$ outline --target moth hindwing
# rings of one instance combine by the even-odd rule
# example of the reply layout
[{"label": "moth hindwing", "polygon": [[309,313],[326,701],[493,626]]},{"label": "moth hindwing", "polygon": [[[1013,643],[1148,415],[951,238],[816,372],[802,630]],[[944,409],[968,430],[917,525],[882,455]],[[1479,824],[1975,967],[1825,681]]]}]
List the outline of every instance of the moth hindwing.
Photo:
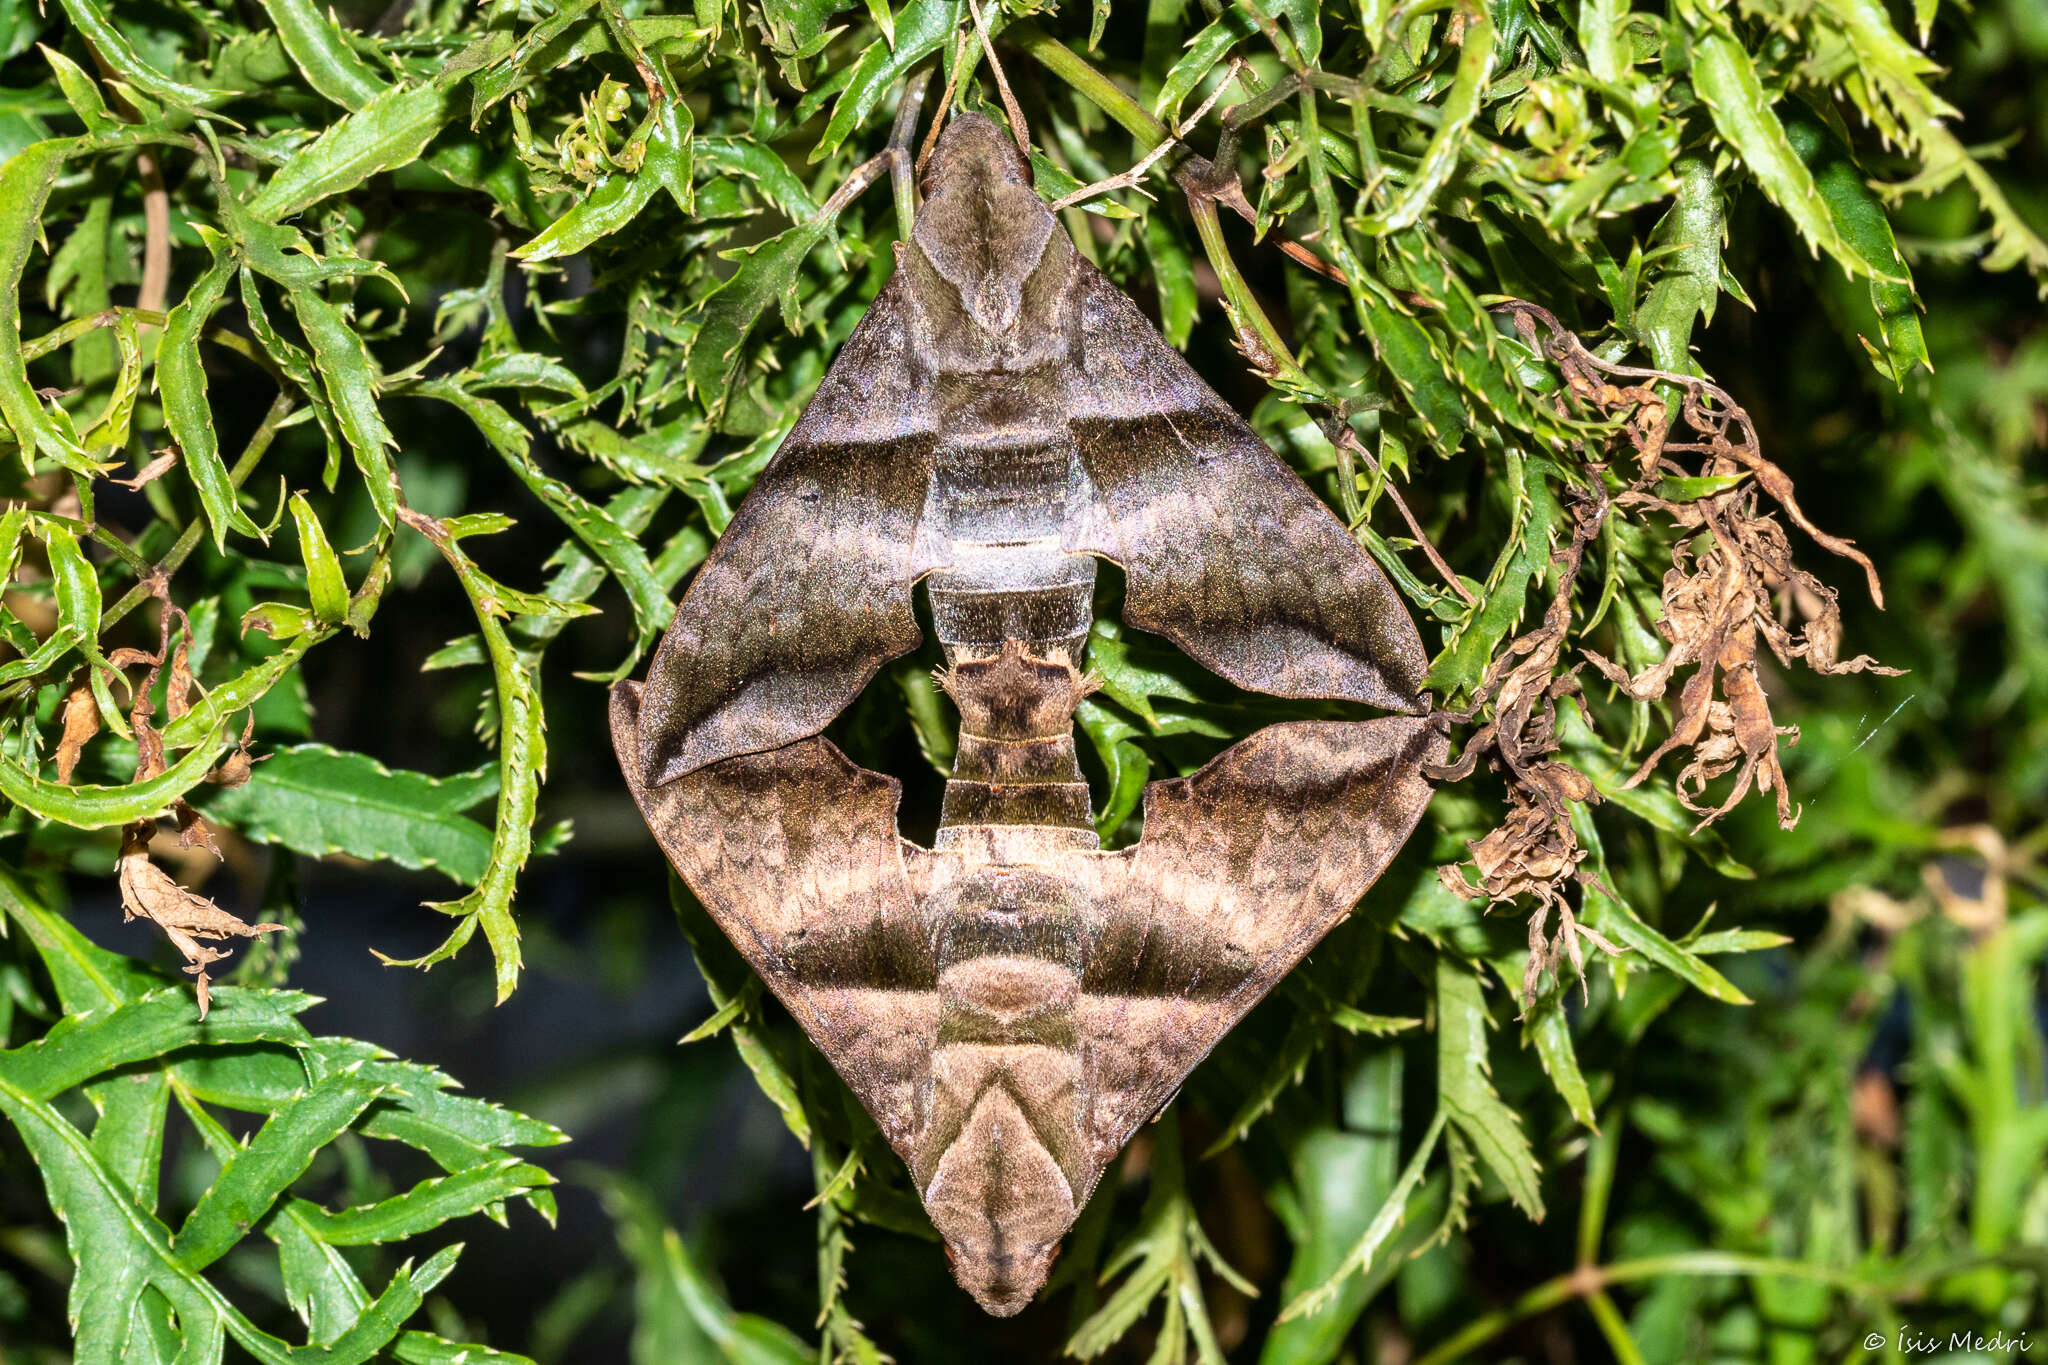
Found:
[{"label": "moth hindwing", "polygon": [[[1421,771],[1444,751],[1418,700],[1427,659],[1397,593],[1331,513],[1086,260],[1032,190],[1028,165],[994,122],[968,113],[947,127],[924,174],[925,199],[898,266],[684,596],[644,685],[625,683],[612,696],[613,739],[631,790],[674,867],[862,1100],[908,1167],[963,1287],[991,1314],[1017,1313],[1032,1297],[1107,1162],[1230,1028],[1356,903],[1408,837],[1430,797]],[[1259,730],[1190,777],[1151,783],[1135,847],[1103,851],[1074,747],[1073,711],[1094,685],[1084,668],[1098,556],[1126,572],[1125,618],[1241,686],[1277,695],[1364,703],[1399,714],[1360,722],[1290,722]],[[919,644],[911,589],[925,579],[961,734],[936,841],[928,850],[898,836],[896,780],[858,768],[819,734],[888,660]]]}]

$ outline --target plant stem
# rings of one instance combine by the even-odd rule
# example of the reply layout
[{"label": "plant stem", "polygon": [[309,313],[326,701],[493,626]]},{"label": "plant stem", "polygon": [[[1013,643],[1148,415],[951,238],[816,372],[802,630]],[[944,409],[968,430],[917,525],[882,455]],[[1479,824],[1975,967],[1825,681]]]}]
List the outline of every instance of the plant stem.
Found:
[{"label": "plant stem", "polygon": [[[1644,1258],[1601,1266],[1581,1266],[1533,1288],[1505,1307],[1483,1315],[1417,1360],[1415,1365],[1443,1365],[1472,1357],[1477,1347],[1495,1338],[1516,1323],[1581,1297],[1605,1296],[1606,1287],[1667,1275],[1716,1276],[1779,1276],[1820,1282],[1862,1300],[1881,1301],[1897,1296],[1903,1287],[1878,1285],[1849,1271],[1805,1262],[1714,1251],[1699,1251]],[[1938,1266],[1923,1270],[1913,1280],[1916,1285],[1955,1272],[1956,1266]]]},{"label": "plant stem", "polygon": [[[239,488],[266,452],[281,424],[295,409],[296,405],[288,392],[280,391],[257,429],[252,435],[229,475],[231,484]],[[203,517],[194,517],[158,565],[167,577],[175,573],[196,547],[205,534],[206,524]],[[138,583],[101,617],[102,630],[112,625],[153,595],[145,584]]]},{"label": "plant stem", "polygon": [[[136,307],[112,306],[71,320],[22,345],[22,353],[24,361],[33,361],[59,350],[91,331],[112,326],[124,316],[141,326],[164,327],[167,315],[159,310]],[[244,337],[218,327],[210,326],[201,334],[208,340],[240,355],[262,368],[274,378],[281,377],[270,357]]]}]

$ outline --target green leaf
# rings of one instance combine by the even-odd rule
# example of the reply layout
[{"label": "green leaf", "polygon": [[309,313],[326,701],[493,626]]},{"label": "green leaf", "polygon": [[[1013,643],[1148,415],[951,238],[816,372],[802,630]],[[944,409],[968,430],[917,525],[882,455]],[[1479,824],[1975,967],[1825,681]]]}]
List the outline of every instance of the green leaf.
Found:
[{"label": "green leaf", "polygon": [[203,1194],[172,1240],[172,1252],[189,1270],[201,1271],[228,1251],[267,1214],[279,1197],[308,1169],[318,1151],[343,1134],[384,1091],[384,1087],[366,1084],[352,1072],[334,1074],[303,1090],[295,1101],[272,1117],[244,1147],[227,1160],[214,1184]]},{"label": "green leaf", "polygon": [[113,786],[83,784],[69,785],[42,778],[11,757],[0,753],[0,794],[39,818],[55,821],[81,829],[97,829],[133,823],[160,815],[175,801],[203,781],[227,743],[222,735],[186,752],[159,775],[145,781]]},{"label": "green leaf", "polygon": [[[1565,1001],[1574,988],[1571,981],[1561,978],[1539,994],[1535,1002],[1526,1008],[1522,1019],[1524,1046],[1533,1045],[1545,1072],[1575,1120],[1590,1129],[1597,1128],[1593,1098],[1578,1061]],[[1517,993],[1521,990],[1528,953],[1520,952],[1487,960],[1506,988]]]},{"label": "green leaf", "polygon": [[313,0],[259,0],[287,54],[314,90],[350,111],[360,110],[386,89],[386,83],[350,48],[330,14]]},{"label": "green leaf", "polygon": [[666,588],[659,580],[634,535],[560,481],[549,477],[532,461],[527,433],[503,406],[466,390],[456,382],[436,380],[418,385],[417,393],[453,404],[466,413],[532,492],[546,504],[621,586],[633,610],[636,629],[643,644],[651,643],[666,628],[673,611]]},{"label": "green leaf", "polygon": [[1398,233],[1421,223],[1458,167],[1468,131],[1483,104],[1490,81],[1496,34],[1487,6],[1476,6],[1469,11],[1455,76],[1440,111],[1439,121],[1416,169],[1386,212],[1368,216],[1359,223],[1360,230],[1371,235]]},{"label": "green leaf", "polygon": [[1281,1323],[1329,1310],[1342,1286],[1354,1274],[1374,1268],[1377,1254],[1404,1223],[1430,1159],[1442,1137],[1447,1117],[1447,1110],[1440,1106],[1412,1156],[1371,1222],[1334,1270],[1321,1284],[1292,1298],[1280,1312]]},{"label": "green leaf", "polygon": [[1816,187],[1843,241],[1891,280],[1873,274],[1868,287],[1868,300],[1882,345],[1880,370],[1902,390],[1906,376],[1919,367],[1932,368],[1919,319],[1919,303],[1908,266],[1898,247],[1884,203],[1865,181],[1850,150],[1820,120],[1796,113],[1784,122],[1789,143],[1814,175]]},{"label": "green leaf", "polygon": [[349,593],[340,563],[316,515],[302,493],[294,493],[288,502],[298,530],[301,552],[306,569],[310,604],[315,617],[325,625],[338,626],[346,621],[350,602]]},{"label": "green leaf", "polygon": [[1152,111],[1163,120],[1177,120],[1183,103],[1234,46],[1258,30],[1249,7],[1228,6],[1188,41],[1185,51],[1168,71],[1152,104]]},{"label": "green leaf", "polygon": [[35,949],[56,988],[58,1000],[68,1014],[82,1014],[134,1001],[163,986],[163,979],[130,960],[100,948],[85,939],[70,922],[35,899],[9,869],[0,866],[0,904]]},{"label": "green leaf", "polygon": [[693,141],[694,156],[699,166],[717,171],[720,175],[740,177],[751,181],[774,209],[793,221],[805,221],[818,213],[818,205],[803,182],[773,149],[751,139],[699,135]]},{"label": "green leaf", "polygon": [[69,139],[54,139],[29,144],[0,165],[0,411],[27,461],[37,453],[72,471],[89,477],[96,469],[61,415],[44,406],[28,376],[21,348],[21,283],[26,263],[41,231],[41,215],[57,173],[75,144]]},{"label": "green leaf", "polygon": [[51,67],[67,104],[85,125],[88,136],[97,137],[113,133],[120,125],[108,109],[97,85],[75,62],[48,47],[38,44],[39,49]]},{"label": "green leaf", "polygon": [[666,190],[681,212],[689,214],[693,207],[692,117],[688,106],[674,99],[661,101],[644,133],[644,155],[636,170],[615,172],[594,188],[583,200],[512,255],[536,263],[573,255],[629,225],[658,191]]},{"label": "green leaf", "polygon": [[298,290],[287,296],[311,346],[315,365],[325,387],[327,396],[381,521],[395,526],[398,482],[387,451],[397,445],[377,406],[377,370],[366,346],[343,312],[316,290]]},{"label": "green leaf", "polygon": [[1677,183],[1672,207],[1657,228],[1656,242],[1667,251],[1655,282],[1635,313],[1635,325],[1657,368],[1688,374],[1697,370],[1689,349],[1695,319],[1711,323],[1720,294],[1722,240],[1725,229],[1724,201],[1706,158],[1686,155],[1674,165]]},{"label": "green leaf", "polygon": [[780,305],[787,326],[796,327],[796,291],[798,275],[808,254],[832,233],[833,218],[821,213],[807,222],[798,224],[755,246],[720,254],[738,265],[731,277],[704,296],[695,313],[696,329],[686,348],[686,364],[692,388],[708,412],[715,414],[723,410],[740,365],[742,345],[755,323],[771,305]]},{"label": "green leaf", "polygon": [[1445,1117],[1464,1135],[1524,1213],[1539,1222],[1544,1215],[1537,1162],[1517,1115],[1502,1101],[1491,1085],[1487,1037],[1488,1020],[1479,976],[1447,954],[1441,954],[1436,965],[1439,1089]]},{"label": "green leaf", "polygon": [[1386,368],[1425,433],[1442,453],[1455,453],[1469,424],[1462,400],[1430,342],[1429,334],[1416,320],[1372,293],[1364,317],[1364,327],[1375,354]]},{"label": "green leaf", "polygon": [[510,1198],[554,1183],[548,1172],[513,1157],[489,1165],[475,1167],[455,1174],[424,1180],[404,1193],[376,1203],[333,1213],[301,1200],[293,1206],[299,1218],[320,1241],[331,1246],[357,1246],[388,1243],[417,1236],[452,1219],[488,1210]]},{"label": "green leaf", "polygon": [[413,163],[454,113],[454,100],[440,84],[389,87],[327,128],[317,139],[291,156],[247,206],[255,217],[273,222],[292,217],[328,197],[348,191],[371,176]]},{"label": "green leaf", "polygon": [[499,715],[499,793],[491,851],[482,876],[467,896],[433,907],[460,921],[447,940],[433,952],[399,965],[429,967],[457,952],[480,925],[484,930],[495,960],[497,999],[501,1004],[514,990],[521,965],[518,930],[510,909],[518,875],[532,850],[532,831],[546,756],[544,718],[531,667],[516,651],[500,619],[509,609],[553,604],[527,594],[514,594],[481,573],[457,543],[463,536],[502,529],[510,520],[494,514],[453,518],[445,523],[405,509],[404,520],[434,543],[455,572],[471,602],[492,664]]},{"label": "green leaf", "polygon": [[786,1329],[764,1318],[736,1312],[709,1280],[674,1229],[665,1225],[642,1192],[621,1178],[609,1177],[599,1186],[636,1279],[635,1330],[632,1346],[633,1365],[664,1365],[671,1361],[722,1361],[729,1365],[812,1365],[817,1352]]},{"label": "green leaf", "polygon": [[409,1331],[402,1334],[390,1349],[394,1358],[408,1365],[534,1365],[528,1357],[479,1345],[452,1342],[431,1333]]},{"label": "green leaf", "polygon": [[1229,1267],[1201,1227],[1187,1193],[1177,1110],[1170,1105],[1154,1124],[1155,1139],[1149,1192],[1133,1232],[1109,1257],[1100,1275],[1104,1283],[1128,1268],[1129,1272],[1100,1308],[1074,1328],[1066,1347],[1067,1353],[1085,1361],[1104,1353],[1146,1314],[1154,1300],[1162,1300],[1161,1350],[1185,1360],[1191,1348],[1202,1365],[1222,1365],[1223,1357],[1209,1320],[1199,1282],[1197,1262],[1204,1261],[1239,1292],[1250,1295],[1255,1289]]},{"label": "green leaf", "polygon": [[939,48],[960,24],[967,10],[961,0],[909,0],[895,15],[894,45],[876,44],[867,48],[853,66],[827,124],[809,158],[812,164],[832,157],[914,67]]},{"label": "green leaf", "polygon": [[124,81],[139,91],[176,108],[191,107],[198,108],[221,99],[230,92],[204,89],[173,80],[142,58],[96,0],[60,0],[65,12],[95,53]]},{"label": "green leaf", "polygon": [[188,994],[178,989],[162,990],[108,1009],[67,1015],[42,1038],[21,1048],[0,1052],[0,1078],[28,1098],[43,1101],[116,1067],[153,1059],[180,1048],[204,1042],[213,1045],[266,1042],[302,1045],[312,1040],[293,1016],[317,1002],[315,998],[298,994],[219,987],[214,992],[215,1007],[204,1021],[197,1017]]},{"label": "green leaf", "polygon": [[371,861],[389,861],[409,869],[435,868],[470,886],[486,871],[491,830],[464,814],[497,792],[496,765],[448,778],[388,768],[365,755],[340,751],[324,745],[307,744],[276,748],[252,768],[249,781],[240,787],[200,793],[201,811],[255,842],[277,844],[312,858],[339,855]]},{"label": "green leaf", "polygon": [[1817,251],[1824,251],[1853,275],[1899,281],[1892,269],[1869,261],[1842,237],[1827,204],[1807,167],[1795,151],[1760,82],[1748,53],[1731,34],[1718,29],[1694,34],[1689,51],[1696,88],[1712,114],[1717,129],[1739,155],[1768,197],[1789,215],[1801,236]]},{"label": "green leaf", "polygon": [[1527,460],[1511,449],[1505,456],[1506,476],[1499,491],[1507,498],[1513,529],[1486,581],[1481,598],[1449,632],[1447,648],[1431,663],[1430,684],[1449,697],[1468,695],[1477,688],[1497,650],[1519,625],[1527,608],[1529,591],[1549,565],[1553,539],[1564,517],[1549,480],[1555,468],[1543,459]]}]

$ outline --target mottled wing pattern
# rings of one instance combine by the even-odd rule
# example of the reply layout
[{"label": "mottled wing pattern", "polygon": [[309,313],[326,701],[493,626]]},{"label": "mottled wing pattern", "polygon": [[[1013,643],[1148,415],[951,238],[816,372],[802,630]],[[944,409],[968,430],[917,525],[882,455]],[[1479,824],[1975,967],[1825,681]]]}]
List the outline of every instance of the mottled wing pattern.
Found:
[{"label": "mottled wing pattern", "polygon": [[1097,499],[1095,514],[1069,538],[1068,548],[1101,554],[1124,567],[1128,582],[1124,615],[1129,624],[1164,635],[1205,666],[1243,687],[1281,696],[1343,698],[1397,711],[1414,711],[1428,663],[1417,632],[1396,591],[1328,509],[1156,332],[1131,301],[1094,270],[1083,263],[1083,354],[1071,382],[1070,430]]},{"label": "mottled wing pattern", "polygon": [[1135,848],[1102,857],[1101,922],[1083,983],[1080,1031],[1091,1096],[1090,1137],[1104,1162],[1160,1107],[1230,1028],[1344,916],[1379,876],[1418,822],[1431,795],[1421,768],[1444,760],[1446,743],[1425,718],[1389,717],[1360,723],[1302,722],[1272,725],[1234,746],[1190,778],[1155,782],[1146,791],[1142,840]]},{"label": "mottled wing pattern", "polygon": [[635,764],[644,691],[628,682],[612,692],[613,740],[634,797],[668,857],[720,927],[842,1074],[898,1150],[908,1152],[920,1122],[918,1094],[929,1072],[938,1019],[935,961],[912,883],[916,863],[930,855],[899,838],[895,822],[901,786],[897,780],[859,768],[822,737],[801,740],[773,751],[727,758],[673,782],[649,787]]},{"label": "mottled wing pattern", "polygon": [[915,564],[917,535],[931,477],[936,432],[926,384],[918,375],[905,334],[900,277],[887,285],[837,356],[804,414],[759,478],[689,588],[652,662],[637,762],[650,785],[668,781],[731,755],[763,751],[815,734],[854,699],[883,663],[914,648],[920,639],[912,608],[912,584],[929,565]]}]

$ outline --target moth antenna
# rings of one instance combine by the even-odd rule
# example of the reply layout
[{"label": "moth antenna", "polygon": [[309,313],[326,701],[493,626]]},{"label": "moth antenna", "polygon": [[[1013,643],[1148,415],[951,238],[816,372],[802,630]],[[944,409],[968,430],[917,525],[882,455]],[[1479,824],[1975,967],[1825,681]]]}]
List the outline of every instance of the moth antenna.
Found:
[{"label": "moth antenna", "polygon": [[967,34],[962,31],[957,38],[953,60],[943,92],[915,163],[915,173],[921,177],[943,128],[956,93],[959,77],[966,56]]},{"label": "moth antenna", "polygon": [[1003,68],[995,52],[977,0],[968,0],[969,9],[984,53],[998,87],[1014,139],[1028,164],[1030,153],[1030,138],[1028,125],[1009,85]]}]

